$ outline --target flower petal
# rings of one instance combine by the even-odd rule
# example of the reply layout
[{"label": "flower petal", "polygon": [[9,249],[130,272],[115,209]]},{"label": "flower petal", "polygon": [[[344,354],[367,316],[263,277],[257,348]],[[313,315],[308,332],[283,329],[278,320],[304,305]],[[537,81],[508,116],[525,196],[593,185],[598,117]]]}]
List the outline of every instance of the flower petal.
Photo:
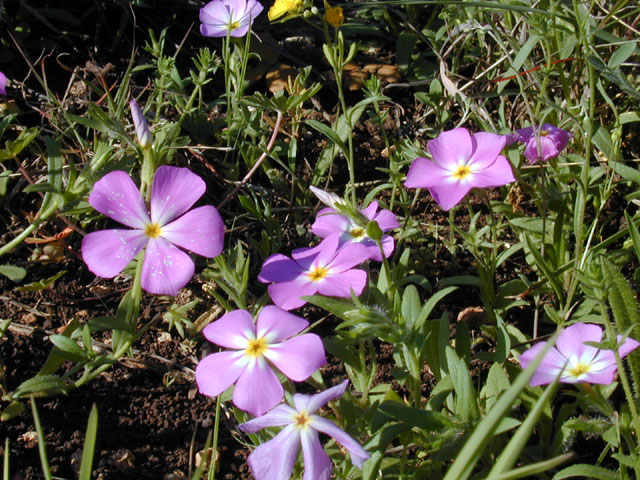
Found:
[{"label": "flower petal", "polygon": [[372,218],[375,220],[382,231],[385,232],[391,229],[395,228],[399,228],[399,223],[395,214],[393,214],[390,210],[382,209]]},{"label": "flower petal", "polygon": [[141,284],[143,289],[148,292],[153,294],[170,295],[176,295],[180,289],[186,285],[193,276],[195,268],[194,264],[190,257],[185,253],[172,244],[162,238],[149,239],[145,255],[142,271]]},{"label": "flower petal", "polygon": [[468,164],[472,164],[475,171],[491,167],[494,162],[506,145],[507,140],[505,136],[486,132],[478,132],[471,137],[473,147],[473,153]]},{"label": "flower petal", "polygon": [[[330,268],[331,275],[348,270],[362,263],[368,259],[370,254],[368,248],[358,243],[344,244],[337,252],[327,265],[326,263],[319,265],[325,265]],[[328,240],[332,237],[328,237],[324,241]],[[338,236],[334,236],[337,240]]]},{"label": "flower petal", "polygon": [[242,362],[242,352],[220,352],[209,355],[200,361],[196,367],[196,382],[201,394],[214,397],[228,389],[239,377],[246,368],[246,362]]},{"label": "flower petal", "polygon": [[258,276],[258,280],[264,283],[277,282],[289,282],[295,280],[304,273],[303,269],[293,260],[281,254],[277,253],[268,257],[264,262],[261,270]]},{"label": "flower petal", "polygon": [[132,228],[143,229],[150,221],[143,199],[137,187],[129,175],[123,171],[114,171],[107,174],[95,183],[88,200],[90,205],[99,212],[116,221]]},{"label": "flower petal", "polygon": [[580,322],[567,327],[557,338],[555,346],[562,355],[567,358],[575,357],[586,363],[590,363],[597,353],[598,349],[584,344],[585,341],[592,342],[601,342],[603,331],[600,326],[593,324],[587,324]]},{"label": "flower petal", "polygon": [[248,433],[255,433],[264,428],[292,424],[294,421],[293,417],[298,413],[293,408],[285,404],[280,404],[268,412],[261,416],[248,421],[239,425],[238,428],[242,431]]},{"label": "flower petal", "polygon": [[469,192],[472,187],[471,182],[457,182],[440,183],[441,185],[429,187],[429,192],[444,211],[449,210],[461,201],[464,196]]},{"label": "flower petal", "polygon": [[356,295],[360,295],[364,289],[367,283],[367,274],[364,270],[354,269],[334,274],[329,275],[320,281],[316,283],[318,291],[322,295],[339,297],[344,298],[351,298],[351,288]]},{"label": "flower petal", "polygon": [[258,318],[256,332],[257,337],[267,336],[270,343],[277,343],[297,334],[309,325],[308,321],[298,316],[292,314],[276,306],[268,305],[261,310]]},{"label": "flower petal", "polygon": [[309,377],[319,368],[327,364],[323,344],[319,336],[312,334],[304,334],[288,340],[279,345],[270,346],[265,353],[265,357],[271,361],[285,376],[297,382],[304,381]]},{"label": "flower petal", "polygon": [[300,437],[298,429],[293,425],[288,425],[271,440],[258,446],[249,456],[247,461],[251,471],[256,480],[285,480],[290,478],[293,471],[293,467],[300,447]]},{"label": "flower petal", "polygon": [[314,295],[318,290],[317,284],[303,278],[301,279],[288,282],[276,283],[269,285],[268,290],[271,298],[274,303],[281,308],[287,310],[291,310],[300,307],[307,302],[300,297]]},{"label": "flower petal", "polygon": [[223,220],[215,207],[207,205],[192,210],[186,213],[176,220],[162,227],[162,237],[175,244],[183,248],[208,258],[212,258],[218,255],[222,251],[224,244],[224,236],[225,228]]},{"label": "flower petal", "polygon": [[237,407],[250,413],[256,416],[260,416],[275,406],[282,400],[284,393],[283,389],[278,379],[263,357],[252,361],[246,368],[237,381],[233,396],[233,402]]},{"label": "flower petal", "polygon": [[302,430],[300,435],[302,447],[305,468],[303,478],[303,480],[330,480],[332,471],[332,463],[322,446],[319,439],[318,434],[314,429],[307,427]]},{"label": "flower petal", "polygon": [[[567,358],[563,357],[554,346],[546,354],[530,381],[530,386],[535,386],[552,383],[562,370],[563,371],[567,363]],[[522,368],[526,369],[528,366],[544,347],[547,342],[540,342],[535,345],[519,356],[519,360]]]},{"label": "flower petal", "polygon": [[318,410],[327,403],[337,398],[341,397],[344,393],[348,384],[348,380],[344,380],[342,383],[326,390],[315,395],[297,394],[293,395],[293,400],[295,407],[298,412],[306,411],[311,414]]},{"label": "flower petal", "polygon": [[83,238],[81,249],[83,259],[90,271],[99,277],[112,278],[122,271],[141,250],[147,244],[148,238],[139,230],[112,229],[90,233]]},{"label": "flower petal", "polygon": [[496,187],[502,186],[515,181],[511,165],[507,159],[503,156],[499,155],[491,166],[472,174],[472,178],[467,184],[473,187],[480,188]]},{"label": "flower petal", "polygon": [[311,227],[311,231],[318,236],[324,238],[337,231],[343,232],[347,229],[350,223],[348,219],[331,208],[324,208],[317,213],[316,218]]},{"label": "flower petal", "polygon": [[412,163],[407,174],[407,177],[404,183],[405,187],[410,188],[427,188],[441,184],[447,181],[451,178],[450,172],[438,164],[425,158],[416,158]]},{"label": "flower petal", "polygon": [[246,349],[248,345],[248,339],[256,339],[255,326],[252,318],[248,311],[244,310],[235,310],[225,314],[219,319],[207,325],[203,330],[203,334],[207,340],[211,342],[226,348],[237,349]]},{"label": "flower petal", "polygon": [[436,138],[427,142],[427,149],[436,163],[447,170],[453,170],[460,164],[466,164],[471,157],[473,152],[473,146],[471,136],[466,128],[457,128],[443,132]]},{"label": "flower petal", "polygon": [[0,72],[0,93],[4,94],[2,95],[7,95],[6,89],[7,83],[7,79],[6,75],[2,72]]},{"label": "flower petal", "polygon": [[332,422],[316,415],[313,415],[309,426],[332,437],[349,451],[351,458],[353,464],[362,470],[363,463],[371,456],[358,442]]},{"label": "flower petal", "polygon": [[202,178],[185,168],[166,166],[159,167],[154,176],[150,203],[151,219],[153,223],[164,226],[187,211],[205,192],[206,186]]},{"label": "flower petal", "polygon": [[[631,338],[627,337],[620,347],[618,351],[621,358],[625,356],[635,349],[640,346],[639,342]],[[618,343],[622,342],[622,336],[618,334],[617,339]]]}]

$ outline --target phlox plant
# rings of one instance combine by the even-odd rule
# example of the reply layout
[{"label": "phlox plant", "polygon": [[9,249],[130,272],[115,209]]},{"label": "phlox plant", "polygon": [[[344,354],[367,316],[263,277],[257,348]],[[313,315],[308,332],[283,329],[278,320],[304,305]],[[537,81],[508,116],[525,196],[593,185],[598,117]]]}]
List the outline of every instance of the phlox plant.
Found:
[{"label": "phlox plant", "polygon": [[[31,96],[32,84],[13,75],[0,129],[6,140],[0,150],[0,195],[8,229],[0,254],[13,253],[0,272],[29,294],[11,299],[6,311],[34,298],[52,300],[42,292],[64,280],[62,267],[79,265],[76,283],[111,291],[96,307],[46,329],[53,350],[38,374],[22,382],[1,382],[2,421],[11,421],[31,402],[45,478],[51,478],[34,397],[70,392],[95,379],[126,357],[142,356],[156,338],[171,339],[183,366],[171,358],[164,383],[184,395],[184,405],[210,409],[185,448],[202,451],[185,477],[214,479],[234,459],[228,448],[243,448],[248,470],[256,480],[318,479],[639,478],[640,309],[637,298],[640,258],[639,176],[635,162],[638,86],[633,5],[573,2],[500,4],[365,2],[214,0],[189,9],[193,32],[172,43],[178,24],[154,34],[118,75],[101,72],[83,77],[88,95],[76,104],[48,88],[47,78],[31,65],[44,93]],[[98,426],[96,413],[91,413],[79,479],[90,479]],[[263,77],[288,70],[283,58],[298,70],[282,82],[284,90],[265,92]],[[289,32],[310,29],[308,51],[288,51]],[[34,108],[38,125],[11,108],[19,92],[29,92],[19,108]],[[55,275],[24,283],[38,266],[59,270]],[[37,215],[10,206],[24,194]],[[0,341],[21,316],[0,321]],[[41,244],[60,253],[49,257],[30,251]],[[7,95],[7,77],[0,72],[0,93]],[[354,84],[355,71],[370,77]],[[181,338],[170,337],[176,324]]]}]

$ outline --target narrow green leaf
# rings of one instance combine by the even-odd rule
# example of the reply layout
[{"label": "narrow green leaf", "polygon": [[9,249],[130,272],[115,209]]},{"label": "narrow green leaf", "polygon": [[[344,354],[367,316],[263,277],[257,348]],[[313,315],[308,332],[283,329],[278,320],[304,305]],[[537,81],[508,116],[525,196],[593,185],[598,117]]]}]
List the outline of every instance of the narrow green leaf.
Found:
[{"label": "narrow green leaf", "polygon": [[11,265],[0,265],[0,273],[8,278],[14,282],[21,282],[25,277],[27,272],[24,268]]},{"label": "narrow green leaf", "polygon": [[82,349],[77,343],[66,336],[57,334],[54,334],[49,336],[50,341],[59,349],[59,354],[63,356],[68,360],[76,362],[82,362],[86,360],[85,352]]},{"label": "narrow green leaf", "polygon": [[445,350],[449,371],[453,382],[456,395],[456,400],[455,413],[463,422],[468,423],[478,418],[480,414],[478,407],[476,394],[468,368],[464,360],[457,355],[451,347],[446,347]]},{"label": "narrow green leaf", "polygon": [[619,162],[610,161],[609,164],[610,167],[625,180],[634,182],[640,185],[640,171],[635,168],[626,165]]},{"label": "narrow green leaf", "polygon": [[569,478],[579,477],[591,479],[604,480],[619,480],[619,476],[618,472],[592,465],[586,464],[578,464],[567,467],[554,475],[553,480],[561,480]]},{"label": "narrow green leaf", "polygon": [[37,409],[35,398],[32,395],[30,399],[31,403],[33,417],[38,439],[38,447],[39,455],[42,467],[42,472],[46,480],[51,480],[51,474],[47,457],[46,449],[46,445],[44,433],[41,424]]},{"label": "narrow green leaf", "polygon": [[17,287],[15,291],[40,291],[50,287],[54,284],[56,280],[63,276],[66,272],[64,270],[60,272],[49,278],[27,284],[21,287]]},{"label": "narrow green leaf", "polygon": [[313,128],[324,135],[342,150],[345,156],[348,152],[347,146],[337,133],[328,126],[316,120],[308,119],[304,122]]},{"label": "narrow green leaf", "polygon": [[47,375],[43,376],[36,376],[23,382],[11,395],[15,398],[20,398],[35,394],[50,395],[50,394],[63,393],[69,388],[69,385],[60,378],[53,375]]},{"label": "narrow green leaf", "polygon": [[92,467],[96,441],[98,424],[98,414],[96,405],[93,404],[88,421],[86,430],[81,463],[79,474],[79,480],[91,480]]},{"label": "narrow green leaf", "polygon": [[573,454],[571,453],[567,453],[551,458],[551,459],[539,462],[515,469],[495,476],[487,477],[487,480],[516,480],[522,478],[530,478],[535,475],[551,469],[553,469],[572,458]]}]

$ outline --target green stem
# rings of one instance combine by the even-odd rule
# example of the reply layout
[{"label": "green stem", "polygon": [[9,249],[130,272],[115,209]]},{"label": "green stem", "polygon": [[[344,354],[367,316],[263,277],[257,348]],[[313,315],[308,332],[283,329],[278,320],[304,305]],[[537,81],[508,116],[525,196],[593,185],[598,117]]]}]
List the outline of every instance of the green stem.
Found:
[{"label": "green stem", "polygon": [[219,430],[220,421],[221,399],[221,395],[218,395],[216,399],[215,419],[214,424],[214,430],[212,447],[212,457],[211,462],[209,468],[208,480],[215,480],[215,475],[217,459],[217,450]]}]

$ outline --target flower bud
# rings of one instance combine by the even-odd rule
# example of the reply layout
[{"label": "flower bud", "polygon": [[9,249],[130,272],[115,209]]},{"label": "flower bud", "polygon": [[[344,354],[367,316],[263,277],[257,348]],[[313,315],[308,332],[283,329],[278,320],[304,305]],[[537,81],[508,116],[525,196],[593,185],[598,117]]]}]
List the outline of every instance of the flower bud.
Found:
[{"label": "flower bud", "polygon": [[136,100],[132,99],[130,102],[130,108],[138,142],[142,148],[146,148],[152,144],[152,135],[148,124]]}]

